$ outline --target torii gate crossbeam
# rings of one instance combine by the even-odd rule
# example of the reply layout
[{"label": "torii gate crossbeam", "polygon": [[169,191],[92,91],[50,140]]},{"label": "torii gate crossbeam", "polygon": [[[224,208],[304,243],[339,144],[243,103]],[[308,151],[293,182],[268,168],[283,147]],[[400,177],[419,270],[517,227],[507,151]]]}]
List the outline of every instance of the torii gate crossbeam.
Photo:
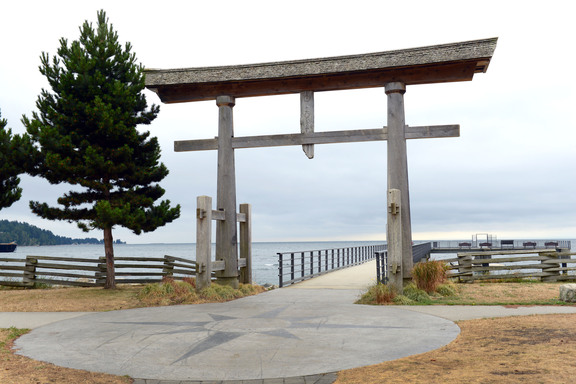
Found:
[{"label": "torii gate crossbeam", "polygon": [[[317,59],[248,65],[164,70],[146,70],[146,87],[157,93],[163,103],[172,103],[209,100],[216,100],[219,110],[218,138],[214,139],[175,142],[176,151],[218,150],[218,185],[217,208],[226,212],[226,220],[217,222],[216,258],[226,262],[226,269],[219,277],[224,284],[237,285],[236,204],[234,149],[264,146],[301,145],[309,158],[313,157],[313,144],[333,142],[388,140],[388,191],[399,190],[400,209],[389,209],[388,223],[393,214],[401,213],[401,243],[395,248],[399,254],[389,256],[400,261],[397,287],[402,291],[401,280],[409,277],[412,265],[410,212],[406,148],[406,139],[415,138],[459,136],[459,126],[406,127],[405,123],[404,100],[407,85],[462,81],[471,81],[475,73],[482,73],[486,71],[496,46],[497,38],[369,54]],[[364,88],[384,87],[388,102],[387,126],[382,129],[313,133],[313,92]],[[234,138],[232,111],[236,98],[290,93],[301,93],[301,134],[246,137]]]}]

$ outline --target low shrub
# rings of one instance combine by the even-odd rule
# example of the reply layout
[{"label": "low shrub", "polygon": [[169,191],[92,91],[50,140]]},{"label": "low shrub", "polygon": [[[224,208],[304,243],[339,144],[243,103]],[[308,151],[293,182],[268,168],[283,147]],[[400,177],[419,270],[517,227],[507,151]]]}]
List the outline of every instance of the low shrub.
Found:
[{"label": "low shrub", "polygon": [[185,278],[183,281],[176,281],[170,278],[164,278],[161,283],[148,284],[141,289],[137,295],[138,300],[144,305],[149,306],[171,305],[184,304],[191,304],[209,302],[223,302],[263,292],[264,288],[256,285],[244,284],[240,284],[239,289],[235,289],[229,286],[214,284],[207,288],[202,289],[200,292],[196,292],[194,279]]},{"label": "low shrub", "polygon": [[389,304],[393,303],[394,299],[397,295],[395,288],[389,285],[385,284],[377,283],[369,288],[361,297],[356,303],[359,304],[376,304],[380,305],[385,304]]},{"label": "low shrub", "polygon": [[429,295],[425,290],[419,288],[416,284],[410,283],[404,287],[403,295],[409,299],[414,303],[422,303],[420,304],[428,303],[432,300]]},{"label": "low shrub", "polygon": [[188,303],[194,302],[197,298],[194,286],[184,281],[176,281],[172,279],[163,279],[162,283],[146,284],[138,294],[137,297],[144,305],[170,305]]},{"label": "low shrub", "polygon": [[448,282],[449,283],[442,284],[437,287],[436,292],[440,295],[446,297],[448,297],[457,296],[458,292],[458,289],[454,283]]},{"label": "low shrub", "polygon": [[429,294],[434,293],[439,286],[447,281],[447,265],[440,261],[424,261],[416,264],[412,270],[413,281],[419,289],[423,290]]}]

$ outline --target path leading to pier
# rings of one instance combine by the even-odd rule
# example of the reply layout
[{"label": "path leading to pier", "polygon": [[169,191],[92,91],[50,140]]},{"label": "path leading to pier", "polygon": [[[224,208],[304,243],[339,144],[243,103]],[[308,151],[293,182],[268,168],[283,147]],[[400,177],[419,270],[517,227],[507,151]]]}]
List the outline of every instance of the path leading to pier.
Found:
[{"label": "path leading to pier", "polygon": [[62,366],[129,376],[137,379],[135,384],[164,383],[261,383],[266,384],[289,383],[333,383],[336,372],[344,369],[369,365],[429,351],[450,343],[459,333],[459,328],[450,320],[535,313],[559,313],[568,310],[576,313],[576,308],[538,307],[511,309],[500,307],[411,307],[358,305],[352,304],[372,280],[375,268],[367,264],[330,273],[289,287],[226,303],[147,308],[76,315],[71,318],[46,324],[19,339],[16,344],[20,354]]}]

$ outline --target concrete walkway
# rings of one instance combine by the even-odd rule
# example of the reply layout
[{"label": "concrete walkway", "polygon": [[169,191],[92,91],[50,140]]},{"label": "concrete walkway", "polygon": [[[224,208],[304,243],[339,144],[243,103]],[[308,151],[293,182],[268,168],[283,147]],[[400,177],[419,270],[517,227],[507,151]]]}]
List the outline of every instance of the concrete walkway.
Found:
[{"label": "concrete walkway", "polygon": [[[453,321],[462,319],[546,313],[576,313],[575,307],[532,307],[510,308],[486,306],[429,306],[415,307],[393,306],[360,306],[353,303],[370,282],[376,268],[372,262],[360,266],[330,273],[289,287],[226,303],[148,308],[84,314],[62,314],[70,317],[59,322],[57,317],[45,316],[44,324],[16,341],[17,353],[62,366],[135,377],[137,384],[209,383],[248,384],[306,383],[327,384],[336,380],[336,371],[374,364],[436,349],[451,342],[460,333]],[[21,319],[38,318],[41,324],[41,313],[14,314],[0,313],[0,325],[22,327]]]}]

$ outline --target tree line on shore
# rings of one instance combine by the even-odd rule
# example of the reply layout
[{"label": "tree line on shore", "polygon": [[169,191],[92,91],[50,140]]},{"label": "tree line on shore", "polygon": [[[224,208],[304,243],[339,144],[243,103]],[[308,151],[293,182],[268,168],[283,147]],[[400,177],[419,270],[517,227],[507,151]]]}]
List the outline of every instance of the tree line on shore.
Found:
[{"label": "tree line on shore", "polygon": [[[85,238],[73,238],[56,235],[52,232],[48,230],[42,229],[33,225],[16,221],[0,220],[0,243],[4,243],[15,242],[19,245],[24,246],[62,245],[79,244],[103,244],[103,240],[89,237]],[[123,244],[122,240],[116,240],[115,244]]]}]

